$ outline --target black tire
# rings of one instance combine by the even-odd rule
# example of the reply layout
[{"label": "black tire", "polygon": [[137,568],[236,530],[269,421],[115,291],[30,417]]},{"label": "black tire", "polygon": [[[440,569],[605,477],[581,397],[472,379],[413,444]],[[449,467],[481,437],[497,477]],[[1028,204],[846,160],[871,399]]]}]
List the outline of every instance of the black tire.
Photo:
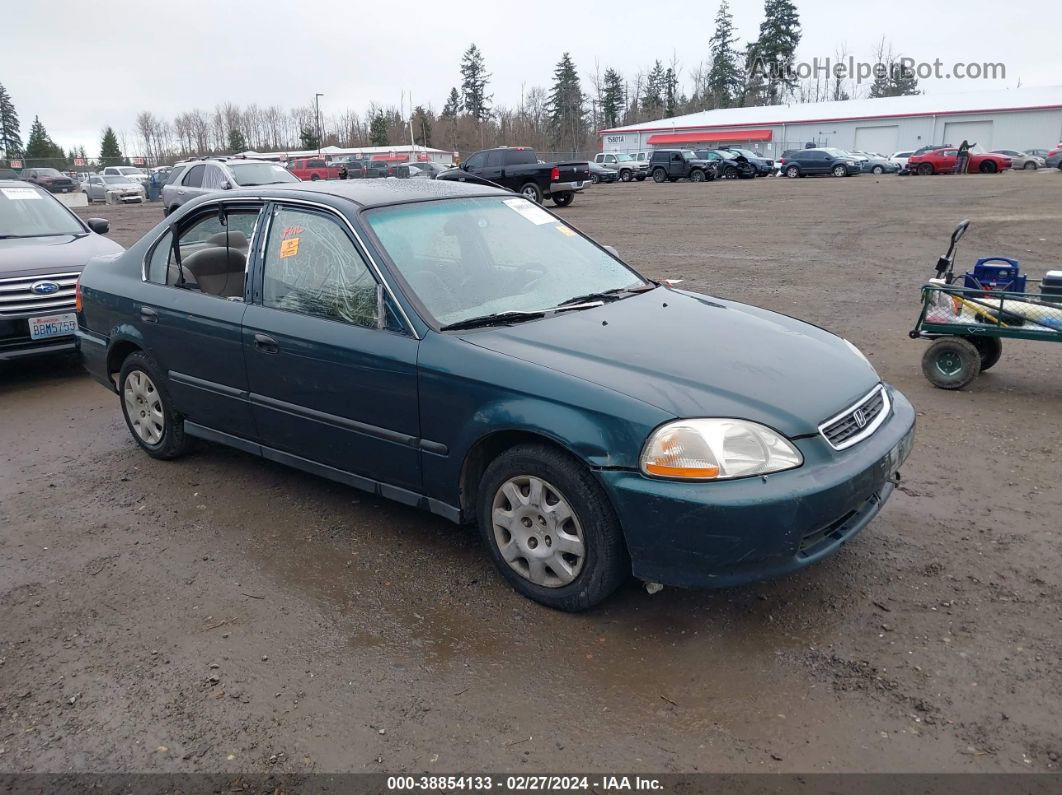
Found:
[{"label": "black tire", "polygon": [[728,180],[739,179],[739,174],[737,169],[732,166],[727,166],[723,168],[719,178]]},{"label": "black tire", "polygon": [[1000,338],[996,337],[976,336],[966,338],[974,345],[977,350],[980,357],[980,368],[981,372],[988,370],[1000,360],[1002,353],[1002,343]]},{"label": "black tire", "polygon": [[[173,406],[163,374],[153,359],[141,352],[135,352],[126,357],[120,369],[118,383],[118,393],[123,415],[134,441],[151,457],[164,460],[176,458],[187,452],[191,441],[184,433],[183,417],[173,411]],[[130,409],[125,398],[127,381],[137,373],[141,373],[147,376],[153,388],[164,422],[164,428],[158,441],[152,444],[144,440],[134,428],[134,422],[129,413]]]},{"label": "black tire", "polygon": [[600,183],[600,178],[598,174],[594,173],[591,177],[591,182],[596,185]]},{"label": "black tire", "polygon": [[667,174],[664,168],[657,168],[653,170],[652,175],[654,182],[659,183],[664,183],[667,179]]},{"label": "black tire", "polygon": [[319,175],[315,174],[311,175],[311,181],[315,182],[320,180],[318,179],[320,179]]},{"label": "black tire", "polygon": [[916,173],[920,175],[934,175],[934,167],[929,163],[922,163],[917,165]]},{"label": "black tire", "polygon": [[639,174],[635,179],[639,182],[645,181],[646,179],[646,175],[644,174]]},{"label": "black tire", "polygon": [[1029,160],[1024,164],[1023,169],[1026,170],[1037,170],[1038,166],[1035,161]]},{"label": "black tire", "polygon": [[[542,445],[521,445],[504,452],[488,466],[481,479],[478,492],[477,517],[482,538],[496,567],[515,590],[526,597],[552,608],[572,612],[582,611],[599,604],[617,589],[630,575],[630,563],[620,524],[606,495],[589,471],[581,463],[557,449]],[[502,486],[511,479],[525,476],[539,478],[561,494],[570,507],[581,531],[585,553],[579,572],[570,583],[554,587],[535,583],[516,570],[503,558],[494,524],[494,501]],[[504,537],[507,531],[499,527],[499,534]]]},{"label": "black tire", "polygon": [[619,180],[623,182],[629,182],[631,179],[631,171],[628,169],[621,169],[619,173]]},{"label": "black tire", "polygon": [[838,177],[844,177],[848,176],[848,169],[843,165],[838,165],[833,167],[832,172],[833,176]]},{"label": "black tire", "polygon": [[700,169],[692,169],[689,175],[690,182],[701,182],[705,181],[705,172]]},{"label": "black tire", "polygon": [[791,165],[786,167],[785,172],[785,176],[791,179],[796,178],[800,176],[800,170],[796,165]]},{"label": "black tire", "polygon": [[940,338],[933,342],[923,355],[922,368],[925,377],[935,386],[942,389],[953,390],[962,389],[971,383],[981,371],[981,355],[973,343],[962,337],[951,336]]},{"label": "black tire", "polygon": [[879,176],[884,173],[884,169],[881,165],[877,165],[872,168],[872,174]]},{"label": "black tire", "polygon": [[996,163],[991,160],[983,160],[979,167],[980,173],[988,174],[997,173],[999,169]]},{"label": "black tire", "polygon": [[574,191],[569,191],[565,192],[552,194],[551,197],[556,207],[567,207],[574,201],[575,195]]},{"label": "black tire", "polygon": [[533,182],[529,182],[520,187],[519,193],[529,200],[539,204],[541,204],[543,199],[542,192],[538,185]]}]

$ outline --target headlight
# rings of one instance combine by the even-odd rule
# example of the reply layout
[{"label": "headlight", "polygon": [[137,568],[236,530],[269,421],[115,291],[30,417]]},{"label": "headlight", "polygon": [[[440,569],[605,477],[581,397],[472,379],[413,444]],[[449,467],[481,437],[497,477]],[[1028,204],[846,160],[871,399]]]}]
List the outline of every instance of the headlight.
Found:
[{"label": "headlight", "polygon": [[672,422],[657,429],[648,439],[641,458],[641,468],[644,473],[655,477],[690,480],[719,480],[766,474],[799,467],[803,461],[801,453],[789,440],[761,424],[737,419],[691,419]]}]

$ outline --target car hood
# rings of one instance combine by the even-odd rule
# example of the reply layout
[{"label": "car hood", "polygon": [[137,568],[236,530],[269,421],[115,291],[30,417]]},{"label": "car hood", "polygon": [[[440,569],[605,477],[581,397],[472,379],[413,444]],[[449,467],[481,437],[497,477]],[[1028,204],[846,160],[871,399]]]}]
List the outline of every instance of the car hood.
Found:
[{"label": "car hood", "polygon": [[0,278],[42,275],[80,271],[90,259],[97,256],[121,253],[124,249],[113,241],[93,232],[80,235],[67,235],[26,238],[0,239]]},{"label": "car hood", "polygon": [[678,290],[662,288],[592,309],[580,310],[509,327],[465,332],[461,337],[469,343],[588,381],[627,395],[680,417],[738,417],[760,422],[791,436],[817,433],[818,424],[860,399],[880,381],[875,370],[840,338],[820,328],[789,317],[750,306]]}]

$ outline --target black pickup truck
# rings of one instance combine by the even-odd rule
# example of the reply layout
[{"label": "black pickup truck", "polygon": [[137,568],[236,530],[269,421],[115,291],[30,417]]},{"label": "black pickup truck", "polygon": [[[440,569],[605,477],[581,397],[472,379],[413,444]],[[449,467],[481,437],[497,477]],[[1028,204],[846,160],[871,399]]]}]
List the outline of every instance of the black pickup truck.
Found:
[{"label": "black pickup truck", "polygon": [[548,198],[561,207],[570,205],[574,199],[575,194],[591,182],[589,162],[541,163],[534,150],[526,147],[500,147],[476,152],[468,157],[459,167],[439,174],[436,179],[460,181],[488,181],[522,194],[528,199],[539,203]]}]

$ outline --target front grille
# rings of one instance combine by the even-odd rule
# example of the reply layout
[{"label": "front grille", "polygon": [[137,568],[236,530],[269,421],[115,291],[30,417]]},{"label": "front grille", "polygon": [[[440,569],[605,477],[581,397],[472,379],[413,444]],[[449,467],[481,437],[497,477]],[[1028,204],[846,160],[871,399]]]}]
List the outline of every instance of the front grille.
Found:
[{"label": "front grille", "polygon": [[823,436],[834,449],[840,450],[852,446],[873,433],[886,417],[890,406],[888,396],[883,386],[879,385],[868,395],[840,414],[822,423],[818,428]]},{"label": "front grille", "polygon": [[[29,312],[51,313],[73,308],[75,303],[75,287],[79,273],[69,273],[0,279],[0,317],[20,315]],[[49,294],[37,294],[30,288],[40,282],[53,282],[59,285],[59,290]]]}]

